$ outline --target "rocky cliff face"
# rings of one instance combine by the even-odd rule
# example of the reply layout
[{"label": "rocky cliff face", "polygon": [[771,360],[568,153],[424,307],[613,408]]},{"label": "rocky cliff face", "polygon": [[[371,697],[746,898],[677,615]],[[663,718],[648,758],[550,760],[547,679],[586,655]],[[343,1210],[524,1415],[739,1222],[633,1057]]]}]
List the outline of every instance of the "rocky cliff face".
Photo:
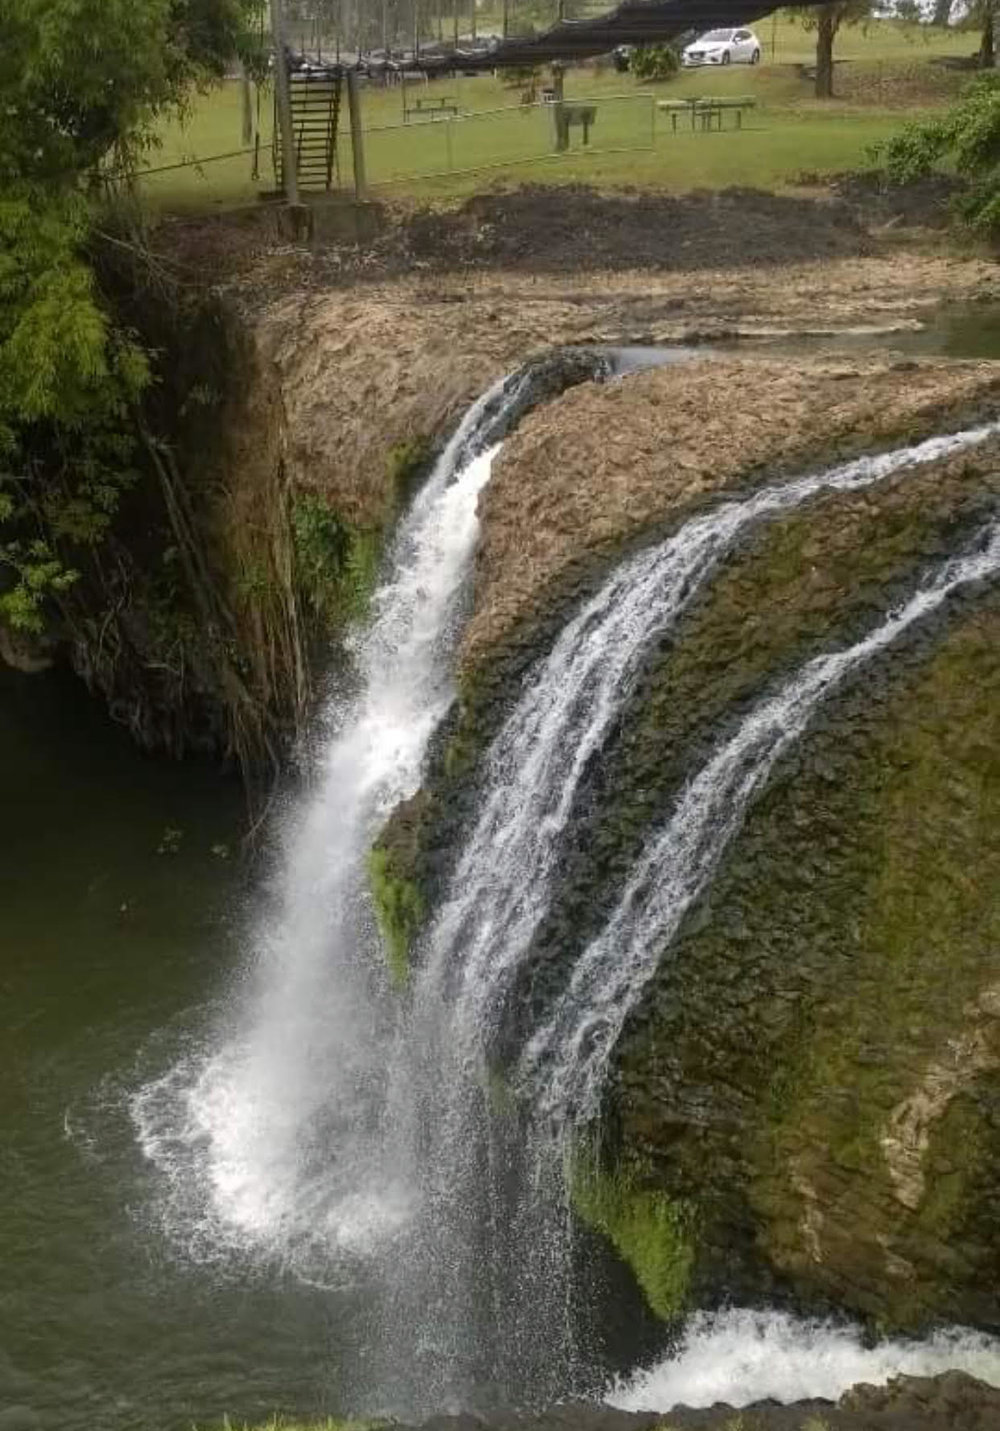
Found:
[{"label": "rocky cliff face", "polygon": [[[605,1162],[583,1190],[579,1208],[630,1260],[656,1311],[667,1317],[720,1296],[788,1298],[800,1306],[847,1308],[879,1325],[919,1329],[939,1318],[999,1325],[1000,1226],[990,1193],[1000,1171],[1000,804],[1000,594],[986,583],[970,589],[841,689],[777,766],[705,894],[690,911],[620,1045],[607,1101]],[[803,360],[797,367],[750,359],[699,362],[565,395],[528,419],[508,445],[483,505],[484,537],[463,661],[464,704],[423,794],[385,834],[400,881],[413,881],[429,907],[476,782],[477,759],[527,666],[575,603],[624,552],[673,528],[722,494],[994,414],[999,381],[993,365]],[[533,969],[555,968],[597,931],[649,833],[742,712],[814,656],[857,640],[1000,506],[1000,441],[856,492],[827,495],[753,531],[697,598],[668,643],[649,656],[640,684],[585,782],[553,906],[535,941]],[[544,998],[544,976],[534,972],[523,997]]]}]

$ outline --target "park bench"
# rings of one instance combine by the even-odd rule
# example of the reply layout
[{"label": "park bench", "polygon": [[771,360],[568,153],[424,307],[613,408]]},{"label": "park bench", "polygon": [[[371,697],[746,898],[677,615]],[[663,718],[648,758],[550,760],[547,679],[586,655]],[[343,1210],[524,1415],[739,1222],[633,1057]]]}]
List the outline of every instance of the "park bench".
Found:
[{"label": "park bench", "polygon": [[720,131],[723,127],[723,119],[726,112],[734,113],[736,129],[741,129],[744,112],[756,107],[756,100],[752,97],[744,96],[742,97],[715,97],[703,99],[696,103],[694,113],[696,118],[700,120],[702,129],[711,130],[713,118],[717,120],[717,126]]},{"label": "park bench", "polygon": [[441,116],[447,115],[456,116],[459,112],[458,107],[451,96],[433,96],[429,97],[418,98],[410,108],[411,112]]}]

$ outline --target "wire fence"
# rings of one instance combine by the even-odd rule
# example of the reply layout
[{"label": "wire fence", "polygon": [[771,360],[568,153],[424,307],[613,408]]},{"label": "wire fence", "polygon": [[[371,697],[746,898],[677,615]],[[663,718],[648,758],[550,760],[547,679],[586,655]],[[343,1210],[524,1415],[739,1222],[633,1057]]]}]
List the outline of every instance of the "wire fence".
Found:
[{"label": "wire fence", "polygon": [[[656,106],[653,94],[641,92],[592,98],[573,97],[561,106],[550,102],[532,102],[487,111],[457,112],[441,107],[394,123],[373,125],[363,131],[368,184],[375,190],[409,183],[500,170],[544,160],[564,160],[594,154],[652,149],[656,139]],[[204,157],[191,155],[144,170],[139,176],[141,188],[153,205],[185,208],[248,202],[276,188],[272,141],[261,135],[255,145]],[[334,184],[349,189],[353,183],[351,138],[346,119],[337,138]]]}]

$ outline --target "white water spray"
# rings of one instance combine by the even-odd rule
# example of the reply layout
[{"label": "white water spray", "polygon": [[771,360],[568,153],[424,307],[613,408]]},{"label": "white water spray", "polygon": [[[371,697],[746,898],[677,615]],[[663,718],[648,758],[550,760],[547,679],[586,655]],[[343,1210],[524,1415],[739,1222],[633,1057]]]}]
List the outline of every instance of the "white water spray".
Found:
[{"label": "white water spray", "polygon": [[168,1175],[167,1217],[195,1255],[213,1256],[222,1248],[242,1247],[289,1264],[308,1278],[324,1276],[343,1254],[364,1254],[406,1216],[407,1192],[382,1166],[377,1131],[385,1051],[395,1013],[372,923],[364,870],[365,855],[391,808],[416,791],[429,738],[453,699],[451,655],[459,626],[463,588],[478,534],[476,505],[498,449],[492,440],[530,399],[530,373],[500,382],[473,406],[449,443],[401,527],[367,629],[355,639],[358,694],[351,700],[332,699],[326,709],[311,793],[286,834],[272,911],[256,928],[251,966],[228,1028],[210,1053],[196,1052],[134,1096],[133,1113],[145,1153]]},{"label": "white water spray", "polygon": [[606,1396],[607,1402],[624,1410],[668,1412],[675,1406],[706,1407],[722,1402],[739,1408],[767,1398],[783,1403],[809,1399],[837,1400],[849,1387],[862,1382],[881,1386],[896,1375],[930,1377],[955,1368],[995,1386],[1000,1386],[1000,1341],[965,1329],[944,1329],[921,1341],[890,1339],[872,1347],[863,1345],[857,1328],[816,1320],[801,1320],[786,1313],[731,1309],[723,1312],[698,1314],[688,1323],[677,1351],[654,1368],[640,1372],[614,1387]]}]

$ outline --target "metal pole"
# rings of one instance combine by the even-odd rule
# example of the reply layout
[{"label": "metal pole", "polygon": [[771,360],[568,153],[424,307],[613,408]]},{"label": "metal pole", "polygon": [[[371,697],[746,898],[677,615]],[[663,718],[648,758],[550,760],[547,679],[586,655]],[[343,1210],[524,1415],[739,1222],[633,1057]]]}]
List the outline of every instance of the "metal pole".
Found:
[{"label": "metal pole", "polygon": [[275,79],[277,108],[282,154],[282,177],[286,201],[297,208],[300,203],[297,174],[284,20],[283,0],[270,0],[272,38],[275,51]]},{"label": "metal pole", "polygon": [[367,190],[363,135],[361,125],[361,110],[357,72],[350,68],[346,74],[351,133],[353,166],[356,201],[360,203],[366,200]]}]

